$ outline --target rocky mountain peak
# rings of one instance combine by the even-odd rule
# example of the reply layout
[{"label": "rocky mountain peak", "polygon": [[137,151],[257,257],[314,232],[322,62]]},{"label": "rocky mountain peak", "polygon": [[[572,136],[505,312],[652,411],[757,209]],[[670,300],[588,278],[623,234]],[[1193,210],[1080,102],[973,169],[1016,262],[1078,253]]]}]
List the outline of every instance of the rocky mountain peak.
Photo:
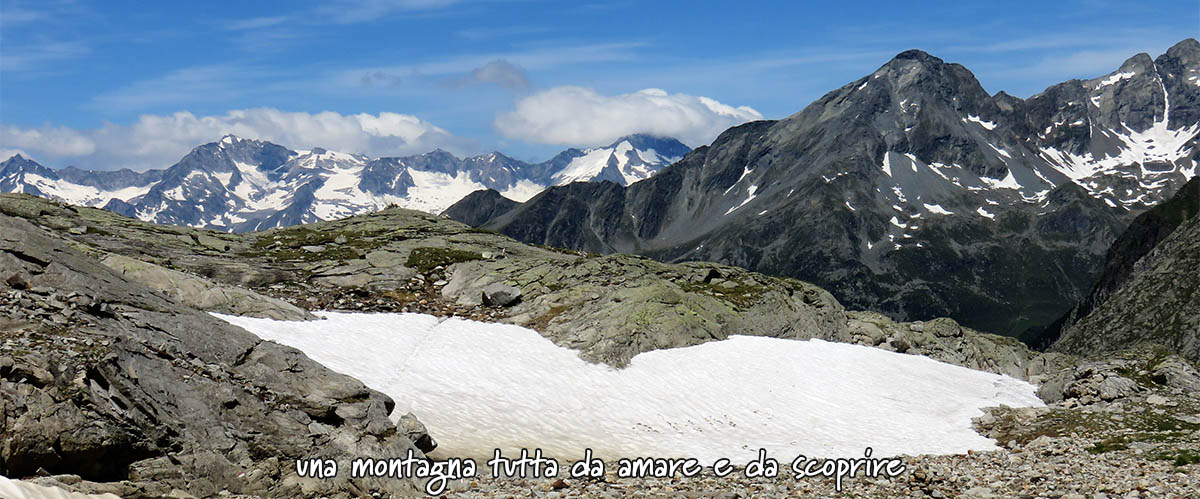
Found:
[{"label": "rocky mountain peak", "polygon": [[1145,73],[1154,71],[1154,62],[1150,55],[1143,52],[1135,55],[1126,60],[1120,67],[1117,72],[1120,73],[1127,73],[1131,72],[1139,75]]},{"label": "rocky mountain peak", "polygon": [[[947,63],[941,59],[919,50],[909,50],[899,54],[874,73],[858,88],[869,89],[873,80],[882,80],[886,82],[891,91],[891,98],[903,106],[915,106],[911,111],[920,111],[920,102],[930,99],[949,104],[951,108],[979,114],[979,104],[990,100],[990,96],[971,72],[961,65],[953,63]],[[868,99],[877,99],[881,95],[877,92],[865,92]]]},{"label": "rocky mountain peak", "polygon": [[1166,51],[1165,56],[1188,61],[1189,64],[1193,64],[1200,63],[1200,42],[1193,38],[1187,38],[1174,45]]},{"label": "rocky mountain peak", "polygon": [[11,166],[18,168],[29,165],[33,165],[37,163],[19,153],[17,153],[0,163],[0,170],[9,168]]},{"label": "rocky mountain peak", "polygon": [[611,144],[608,148],[616,148],[620,143],[627,142],[634,148],[640,150],[653,150],[664,157],[681,157],[689,152],[690,148],[677,140],[669,137],[661,137],[649,134],[637,133],[621,137]]},{"label": "rocky mountain peak", "polygon": [[424,158],[430,161],[458,161],[458,158],[453,154],[441,148],[438,148],[433,151],[421,154],[420,157]]},{"label": "rocky mountain peak", "polygon": [[[45,167],[30,159],[25,157],[18,153],[0,163],[0,175],[6,176],[18,175],[30,171],[45,173],[53,173],[45,171]],[[0,178],[0,185],[5,181]]]},{"label": "rocky mountain peak", "polygon": [[944,64],[943,60],[919,49],[909,49],[898,54],[893,58],[891,62],[894,63],[898,61],[917,61],[924,64],[933,64],[937,65]]}]

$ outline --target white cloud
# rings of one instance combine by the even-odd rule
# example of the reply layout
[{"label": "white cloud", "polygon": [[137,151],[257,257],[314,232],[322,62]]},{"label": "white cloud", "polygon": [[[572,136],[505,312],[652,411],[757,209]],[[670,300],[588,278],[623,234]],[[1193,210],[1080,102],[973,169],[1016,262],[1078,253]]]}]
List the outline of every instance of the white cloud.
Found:
[{"label": "white cloud", "polygon": [[168,167],[197,145],[217,140],[225,134],[270,141],[291,148],[324,147],[333,150],[377,156],[402,155],[426,152],[438,147],[461,153],[472,147],[471,143],[415,116],[393,113],[343,115],[335,112],[310,113],[281,111],[270,107],[230,111],[223,115],[197,116],[189,112],[179,112],[169,115],[143,115],[134,123],[127,125],[107,124],[97,129],[83,130],[61,127],[22,128],[11,126],[0,126],[0,150],[15,149],[32,152],[53,162],[52,166],[63,166],[67,163],[90,169],[114,169],[127,167],[137,170]]},{"label": "white cloud", "polygon": [[[4,51],[0,53],[0,71],[7,72],[13,72],[43,69],[55,63],[84,56],[90,52],[90,47],[80,42],[72,42],[55,41],[51,42],[26,43],[22,45],[6,47]],[[5,41],[11,45],[11,41]]]},{"label": "white cloud", "polygon": [[47,152],[54,155],[77,156],[84,156],[95,152],[95,142],[84,135],[70,128],[45,126],[37,129],[26,129],[5,125],[0,125],[0,148],[6,149],[13,148],[24,150],[33,150]]},{"label": "white cloud", "polygon": [[585,87],[563,86],[549,89],[518,100],[513,111],[496,115],[494,127],[505,136],[538,143],[570,145],[591,145],[607,143],[632,132],[674,137],[692,146],[707,144],[728,127],[763,118],[759,112],[747,106],[734,107],[707,97],[668,93],[660,89],[647,89],[632,93],[607,97]]},{"label": "white cloud", "polygon": [[451,6],[460,2],[460,0],[341,0],[327,3],[317,10],[317,14],[337,23],[346,24],[373,21],[396,12],[439,9]]}]

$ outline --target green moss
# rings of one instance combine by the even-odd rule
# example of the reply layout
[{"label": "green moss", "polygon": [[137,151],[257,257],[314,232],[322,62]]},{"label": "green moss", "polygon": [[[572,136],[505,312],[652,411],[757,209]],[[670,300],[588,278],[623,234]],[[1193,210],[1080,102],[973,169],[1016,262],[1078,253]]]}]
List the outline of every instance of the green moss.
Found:
[{"label": "green moss", "polygon": [[557,253],[576,256],[593,257],[598,257],[603,255],[581,251],[535,243],[530,243],[529,245],[545,250]]},{"label": "green moss", "polygon": [[1200,451],[1192,449],[1181,449],[1172,451],[1161,452],[1151,457],[1156,460],[1163,460],[1172,461],[1175,466],[1186,466],[1196,464],[1200,464]]},{"label": "green moss", "polygon": [[[301,226],[263,233],[256,238],[248,251],[243,252],[241,256],[254,257],[270,257],[278,261],[323,261],[356,259],[384,244],[378,237],[385,231],[349,230],[342,231],[316,230]],[[306,251],[305,246],[321,247],[320,251]],[[345,243],[337,243],[338,237],[344,237]]]},{"label": "green moss", "polygon": [[422,272],[428,272],[439,266],[447,266],[456,263],[483,259],[480,253],[449,248],[430,247],[414,248],[409,255],[406,266],[416,269]]},{"label": "green moss", "polygon": [[1124,442],[1118,441],[1112,441],[1106,440],[1097,442],[1092,446],[1086,448],[1087,451],[1092,454],[1100,454],[1112,451],[1125,450],[1129,448]]},{"label": "green moss", "polygon": [[699,282],[697,283],[686,283],[680,286],[683,291],[711,296],[730,303],[740,308],[748,308],[760,301],[766,290],[762,286],[737,282],[734,287],[726,287],[719,284]]}]

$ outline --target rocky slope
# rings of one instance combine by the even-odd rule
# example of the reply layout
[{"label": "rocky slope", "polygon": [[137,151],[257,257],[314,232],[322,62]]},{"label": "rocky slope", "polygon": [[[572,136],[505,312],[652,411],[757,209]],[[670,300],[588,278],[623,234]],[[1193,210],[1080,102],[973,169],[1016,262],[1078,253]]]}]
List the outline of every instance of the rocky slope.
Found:
[{"label": "rocky slope", "polygon": [[1092,355],[1144,345],[1158,345],[1193,361],[1200,361],[1200,258],[1200,178],[1194,178],[1174,198],[1139,216],[1109,251],[1104,273],[1087,298],[1062,321],[1061,336],[1051,345],[1052,350]]},{"label": "rocky slope", "polygon": [[413,444],[387,417],[394,402],[349,377],[325,369],[296,350],[265,341],[126,278],[26,220],[0,214],[0,259],[5,289],[0,294],[0,390],[5,395],[0,401],[0,474],[16,478],[41,473],[74,475],[93,484],[92,491],[112,492],[125,497],[163,497],[181,490],[197,496],[210,496],[222,491],[269,496],[412,491],[414,485],[400,480],[301,479],[293,472],[293,459],[316,457],[347,460],[352,456],[404,456]]},{"label": "rocky slope", "polygon": [[625,185],[648,177],[691,150],[674,139],[637,135],[626,136],[605,147],[569,149],[542,163],[530,164],[496,153],[460,159],[442,150],[416,156],[374,158],[316,148],[299,152],[268,142],[243,139],[231,135],[196,148],[170,168],[137,173],[130,171],[84,171],[72,167],[56,171],[18,155],[0,163],[0,192],[28,193],[81,205],[100,207],[155,223],[208,227],[226,231],[245,231],[334,219],[395,205],[437,213],[475,189],[495,189],[516,200],[525,200],[548,186],[580,181],[607,180]]},{"label": "rocky slope", "polygon": [[1014,336],[1051,324],[1086,294],[1102,266],[1104,252],[1133,216],[1167,197],[1196,173],[1200,124],[1200,42],[1188,38],[1154,60],[1140,53],[1109,75],[1091,80],[1064,82],[1024,101],[1003,93],[988,95],[968,70],[919,51],[905,51],[873,73],[833,91],[787,119],[736,126],[648,180],[630,186],[585,184],[556,187],[516,206],[488,206],[493,194],[473,194],[446,213],[523,241],[604,253],[637,253],[665,261],[714,261],[815,282],[854,308],[879,310],[895,318],[953,317],[971,327]]}]

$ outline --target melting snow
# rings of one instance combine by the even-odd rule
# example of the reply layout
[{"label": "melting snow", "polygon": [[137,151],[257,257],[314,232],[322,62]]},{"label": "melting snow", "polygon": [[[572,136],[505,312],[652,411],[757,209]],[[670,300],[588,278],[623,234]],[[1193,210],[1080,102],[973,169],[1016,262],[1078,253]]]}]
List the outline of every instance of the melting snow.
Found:
[{"label": "melting snow", "polygon": [[943,208],[937,204],[923,204],[924,208],[929,211],[935,214],[944,215],[952,215],[953,213]]},{"label": "melting snow", "polygon": [[1004,179],[998,181],[992,178],[984,176],[979,177],[981,180],[992,188],[1021,189],[1023,186],[1016,181],[1011,169],[1009,169]]},{"label": "melting snow", "polygon": [[583,362],[574,351],[559,347],[528,328],[414,314],[323,313],[327,320],[302,322],[219,316],[264,338],[298,348],[318,362],[353,377],[395,398],[394,417],[412,410],[440,442],[436,456],[489,458],[493,449],[539,448],[557,459],[578,458],[586,447],[602,458],[649,456],[694,457],[707,465],[724,456],[741,462],[754,457],[760,447],[783,460],[796,456],[860,457],[869,445],[877,456],[960,453],[996,449],[995,442],[972,431],[970,420],[988,406],[1041,406],[1033,385],[1009,377],[962,368],[921,357],[850,344],[741,336],[690,347],[642,353],[623,370]]},{"label": "melting snow", "polygon": [[990,219],[994,219],[995,215],[988,212],[982,207],[979,207],[976,211],[978,214],[982,216]]},{"label": "melting snow", "polygon": [[1098,83],[1097,88],[1114,84],[1122,80],[1131,78],[1137,75],[1136,73],[1130,72],[1124,72],[1122,73],[1118,73],[1110,76]]},{"label": "melting snow", "polygon": [[748,189],[748,197],[739,204],[729,209],[724,215],[728,215],[734,211],[748,203],[756,197],[755,193],[757,189],[757,185],[751,185]]},{"label": "melting snow", "polygon": [[986,121],[977,116],[973,116],[969,115],[968,117],[963,119],[964,122],[973,122],[978,124],[988,130],[993,130],[996,126],[995,122]]}]

